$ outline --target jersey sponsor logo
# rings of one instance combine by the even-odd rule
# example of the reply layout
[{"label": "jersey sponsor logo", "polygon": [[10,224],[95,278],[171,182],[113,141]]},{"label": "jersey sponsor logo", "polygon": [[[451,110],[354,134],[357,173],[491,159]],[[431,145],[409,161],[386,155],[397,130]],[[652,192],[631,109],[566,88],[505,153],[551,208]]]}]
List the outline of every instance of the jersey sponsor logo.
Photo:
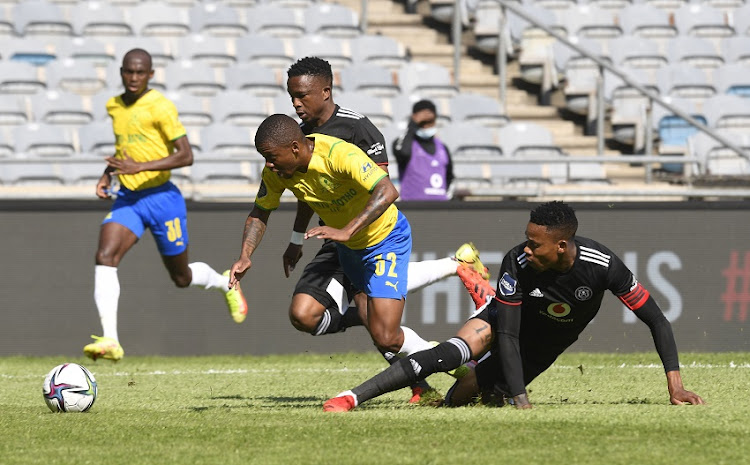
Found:
[{"label": "jersey sponsor logo", "polygon": [[498,287],[502,295],[507,296],[515,295],[517,283],[516,279],[510,276],[508,272],[505,272],[499,281]]},{"label": "jersey sponsor logo", "polygon": [[324,175],[320,175],[318,180],[320,185],[325,189],[330,192],[333,192],[340,187],[340,183],[335,183],[333,180],[328,177]]},{"label": "jersey sponsor logo", "polygon": [[586,301],[590,299],[592,297],[593,293],[592,289],[586,286],[581,286],[576,289],[574,294],[577,300],[582,301]]},{"label": "jersey sponsor logo", "polygon": [[547,308],[547,313],[552,316],[556,318],[562,318],[568,315],[571,311],[571,307],[566,303],[552,303]]},{"label": "jersey sponsor logo", "polygon": [[536,288],[530,292],[529,295],[529,296],[533,297],[542,298],[544,297],[543,293],[538,289],[540,288]]},{"label": "jersey sponsor logo", "polygon": [[261,182],[257,196],[258,198],[262,198],[266,196],[267,194],[267,188],[263,180]]},{"label": "jersey sponsor logo", "polygon": [[368,162],[362,165],[362,173],[365,173],[373,167],[373,163],[369,162]]},{"label": "jersey sponsor logo", "polygon": [[374,156],[378,155],[382,153],[384,149],[384,147],[380,142],[376,142],[366,151],[367,155],[372,158]]}]

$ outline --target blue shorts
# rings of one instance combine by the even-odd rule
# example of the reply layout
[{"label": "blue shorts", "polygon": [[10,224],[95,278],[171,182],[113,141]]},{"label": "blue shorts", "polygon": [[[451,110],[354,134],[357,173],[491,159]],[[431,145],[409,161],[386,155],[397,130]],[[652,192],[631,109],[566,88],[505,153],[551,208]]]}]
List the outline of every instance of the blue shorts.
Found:
[{"label": "blue shorts", "polygon": [[378,244],[361,250],[353,250],[337,242],[340,261],[345,273],[356,289],[363,291],[370,297],[377,298],[390,298],[400,300],[407,295],[408,273],[408,266],[412,248],[411,231],[409,223],[405,216],[399,212],[396,224],[390,234]]},{"label": "blue shorts", "polygon": [[171,181],[159,186],[139,191],[131,191],[121,186],[111,210],[102,224],[114,222],[125,226],[140,238],[146,228],[150,229],[161,255],[168,256],[178,255],[185,251],[188,245],[187,214],[184,198],[178,188]]}]

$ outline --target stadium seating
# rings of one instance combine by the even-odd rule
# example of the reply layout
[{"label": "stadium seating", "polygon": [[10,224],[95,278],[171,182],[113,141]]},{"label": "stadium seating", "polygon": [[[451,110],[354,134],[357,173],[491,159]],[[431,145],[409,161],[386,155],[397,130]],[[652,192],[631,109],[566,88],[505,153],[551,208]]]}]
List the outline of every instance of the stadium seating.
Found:
[{"label": "stadium seating", "polygon": [[255,63],[273,69],[285,71],[294,61],[292,51],[287,49],[283,40],[277,37],[267,35],[251,33],[236,40],[236,51],[238,62],[248,62]]},{"label": "stadium seating", "polygon": [[228,90],[241,90],[247,93],[260,97],[274,97],[281,94],[286,94],[285,86],[281,81],[280,72],[257,64],[244,62],[231,66],[224,71],[226,86]]},{"label": "stadium seating", "polygon": [[358,15],[352,10],[345,6],[329,3],[315,3],[304,9],[304,23],[307,34],[320,34],[336,38],[352,38],[360,35],[359,20]]},{"label": "stadium seating", "polygon": [[20,125],[13,128],[13,135],[14,147],[17,153],[21,153],[28,157],[49,157],[72,156],[77,152],[71,132],[63,127],[47,124],[32,123],[24,125]]},{"label": "stadium seating", "polygon": [[36,122],[43,123],[70,126],[78,126],[86,124],[94,120],[94,116],[91,110],[86,108],[82,97],[77,94],[54,90],[49,90],[30,97],[33,114]]},{"label": "stadium seating", "polygon": [[34,36],[57,37],[68,37],[74,35],[74,29],[72,24],[65,17],[61,8],[53,3],[47,2],[43,0],[28,0],[30,1],[21,2],[13,6],[12,12],[16,33],[20,36],[29,37]]},{"label": "stadium seating", "polygon": [[185,92],[173,91],[165,92],[165,96],[171,100],[175,105],[178,111],[180,120],[186,128],[201,128],[214,122],[214,118],[207,98],[195,96]]},{"label": "stadium seating", "polygon": [[352,58],[355,64],[370,64],[380,66],[390,70],[396,70],[408,61],[405,47],[399,42],[389,37],[380,35],[369,35],[363,34],[353,38],[350,42]]},{"label": "stadium seating", "polygon": [[82,95],[92,95],[105,89],[107,85],[106,71],[100,71],[93,65],[89,63],[80,63],[72,59],[64,59],[51,62],[46,68],[49,89],[57,89]]},{"label": "stadium seating", "polygon": [[[15,36],[15,26],[9,14],[2,8],[0,8],[0,38],[9,38]],[[0,51],[0,58],[5,58],[3,52],[4,51]]]},{"label": "stadium seating", "polygon": [[104,70],[111,64],[119,61],[120,57],[116,56],[114,52],[114,47],[108,47],[106,43],[95,38],[83,37],[64,38],[55,41],[54,48],[59,59],[71,59],[78,63],[87,63]]},{"label": "stadium seating", "polygon": [[668,63],[667,54],[661,51],[657,42],[645,37],[625,35],[612,39],[609,45],[609,51],[613,65],[634,68],[653,69],[661,67]]},{"label": "stadium seating", "polygon": [[452,122],[461,122],[463,121],[481,125],[487,127],[495,128],[505,126],[510,121],[507,115],[503,114],[499,102],[495,99],[479,94],[475,94],[463,92],[453,97],[450,101],[450,113]]},{"label": "stadium seating", "polygon": [[254,145],[254,136],[255,128],[252,128],[219,122],[207,126],[200,131],[200,144],[202,157],[229,157],[249,159],[253,158],[258,155]]},{"label": "stadium seating", "polygon": [[292,40],[292,47],[295,60],[301,58],[308,56],[316,56],[329,62],[334,72],[338,71],[352,64],[351,50],[349,50],[348,43],[339,38],[325,36],[318,34],[308,34],[299,37]]},{"label": "stadium seating", "polygon": [[265,104],[261,98],[239,90],[229,90],[218,94],[211,99],[212,114],[214,122],[256,128],[268,115]]},{"label": "stadium seating", "polygon": [[212,68],[206,64],[198,61],[183,60],[179,60],[167,65],[165,72],[165,81],[168,85],[170,90],[177,90],[187,92],[193,95],[200,96],[213,96],[225,89],[225,85],[221,76],[216,69]]},{"label": "stadium seating", "polygon": [[13,126],[28,123],[31,118],[29,114],[29,110],[22,97],[14,94],[0,94],[0,126]]},{"label": "stadium seating", "polygon": [[5,59],[28,63],[35,66],[43,66],[58,58],[55,47],[43,39],[34,37],[24,38],[17,37],[6,39],[0,39],[0,48]]},{"label": "stadium seating", "polygon": [[191,32],[191,27],[189,15],[187,10],[173,6],[165,2],[151,1],[147,1],[136,5],[131,8],[130,17],[131,24],[136,35],[159,37],[164,38],[185,36]]},{"label": "stadium seating", "polygon": [[530,122],[513,122],[499,129],[497,135],[503,153],[507,156],[515,157],[532,156],[558,156],[563,155],[562,150],[555,143],[551,132],[543,126]]},{"label": "stadium seating", "polygon": [[219,37],[240,37],[248,33],[249,30],[244,12],[218,2],[201,2],[192,7],[189,12],[190,24],[192,32]]},{"label": "stadium seating", "polygon": [[696,103],[700,103],[704,99],[714,94],[715,88],[702,69],[695,68],[683,63],[678,63],[665,66],[656,70],[657,85],[661,94],[667,96],[683,97],[693,99]]},{"label": "stadium seating", "polygon": [[[600,72],[598,64],[590,58],[559,42],[555,42],[552,49],[557,72],[565,76],[566,83],[564,90],[567,109],[575,113],[585,115],[589,113],[591,104],[595,100],[591,97],[596,96],[597,84]],[[575,37],[568,38],[571,42],[601,59],[609,61],[602,49],[600,41],[585,37]]]},{"label": "stadium seating", "polygon": [[457,94],[458,90],[452,81],[451,75],[448,69],[440,65],[426,62],[418,62],[414,61],[404,65],[398,71],[398,76],[402,91],[406,93],[418,93],[427,98],[451,97]]},{"label": "stadium seating", "polygon": [[0,93],[19,94],[33,94],[47,87],[46,81],[43,76],[42,70],[28,63],[13,61],[0,61]]},{"label": "stadium seating", "polygon": [[[725,147],[713,138],[702,132],[694,135],[690,140],[689,146],[690,154],[697,157],[701,160],[699,169],[702,166],[702,173],[710,175],[724,175],[733,176],[750,174],[750,163],[748,159],[739,155],[731,149]],[[746,134],[739,134],[725,130],[718,130],[719,134],[728,139],[737,146],[746,150],[750,150],[750,137]]]},{"label": "stadium seating", "polygon": [[260,4],[252,8],[248,15],[248,24],[250,32],[263,35],[268,35],[280,38],[292,38],[301,36],[305,33],[305,29],[302,10],[287,8],[273,4]]},{"label": "stadium seating", "polygon": [[342,89],[349,92],[359,91],[375,97],[393,98],[401,93],[401,89],[394,79],[394,73],[383,67],[371,64],[355,64],[343,69],[339,72],[341,85]]},{"label": "stadium seating", "polygon": [[177,42],[177,48],[180,60],[189,60],[203,63],[215,68],[225,68],[236,63],[237,59],[233,40],[222,37],[216,37],[204,34],[191,34],[186,36],[179,38]]},{"label": "stadium seating", "polygon": [[717,92],[733,94],[739,95],[745,97],[750,97],[750,63],[745,62],[743,63],[735,63],[727,64],[714,70],[713,82]]},{"label": "stadium seating", "polygon": [[125,17],[124,12],[121,8],[104,1],[91,0],[76,3],[72,6],[70,15],[73,25],[75,33],[80,36],[99,37],[111,37],[132,36],[134,33],[133,29]]},{"label": "stadium seating", "polygon": [[668,44],[667,55],[672,63],[685,63],[691,66],[705,70],[716,68],[724,64],[724,59],[720,53],[709,40],[698,36],[686,36],[680,35],[670,40]]},{"label": "stadium seating", "polygon": [[348,108],[355,112],[365,115],[371,120],[376,127],[384,127],[389,125],[393,122],[393,118],[390,107],[384,99],[376,97],[360,92],[340,92],[335,95],[335,101],[339,106]]},{"label": "stadium seating", "polygon": [[112,156],[115,152],[114,138],[113,134],[112,125],[109,121],[94,121],[82,126],[78,130],[78,137],[82,154],[89,154],[101,157]]},{"label": "stadium seating", "polygon": [[740,62],[750,64],[750,36],[741,36],[736,36],[724,38],[721,42],[721,53],[726,63]]},{"label": "stadium seating", "polygon": [[737,95],[725,94],[718,94],[706,99],[703,103],[703,113],[709,126],[718,129],[725,129],[750,134],[750,102],[746,99]]},{"label": "stadium seating", "polygon": [[502,156],[503,152],[499,145],[492,131],[488,128],[479,125],[466,122],[461,122],[457,123],[452,123],[439,128],[438,132],[438,136],[449,149],[453,158],[457,159],[476,156]]}]

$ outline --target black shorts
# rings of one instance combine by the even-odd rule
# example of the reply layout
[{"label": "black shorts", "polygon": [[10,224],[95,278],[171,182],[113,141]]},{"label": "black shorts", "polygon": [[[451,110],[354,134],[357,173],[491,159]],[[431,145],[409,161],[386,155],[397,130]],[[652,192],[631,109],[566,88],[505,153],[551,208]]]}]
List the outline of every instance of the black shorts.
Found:
[{"label": "black shorts", "polygon": [[[477,365],[475,371],[477,382],[483,397],[503,395],[508,396],[509,389],[501,368],[501,361],[496,343],[494,341],[491,350]],[[564,347],[550,347],[544,350],[533,350],[524,344],[522,335],[520,346],[524,379],[524,385],[528,385],[533,380],[552,365],[558,356],[564,349]],[[494,301],[472,317],[490,323],[493,335],[497,333],[497,311]]]},{"label": "black shorts", "polygon": [[294,294],[300,293],[310,295],[327,309],[336,309],[343,313],[354,295],[358,292],[353,286],[344,273],[339,261],[337,247],[334,241],[325,241],[323,245],[311,262],[307,265],[295,287]]}]

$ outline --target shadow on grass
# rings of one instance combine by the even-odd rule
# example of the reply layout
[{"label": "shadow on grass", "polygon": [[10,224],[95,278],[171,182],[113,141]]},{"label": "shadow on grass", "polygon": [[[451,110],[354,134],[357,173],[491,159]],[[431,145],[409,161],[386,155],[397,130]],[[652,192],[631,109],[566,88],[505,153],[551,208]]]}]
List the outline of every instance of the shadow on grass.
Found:
[{"label": "shadow on grass", "polygon": [[224,409],[269,409],[267,408],[279,409],[320,408],[326,399],[319,397],[306,396],[302,397],[276,396],[250,397],[239,395],[231,395],[227,396],[219,396],[211,397],[210,400],[241,401],[237,403],[224,403],[213,405],[191,406],[185,409],[198,413],[202,413],[208,411],[216,411]]}]

